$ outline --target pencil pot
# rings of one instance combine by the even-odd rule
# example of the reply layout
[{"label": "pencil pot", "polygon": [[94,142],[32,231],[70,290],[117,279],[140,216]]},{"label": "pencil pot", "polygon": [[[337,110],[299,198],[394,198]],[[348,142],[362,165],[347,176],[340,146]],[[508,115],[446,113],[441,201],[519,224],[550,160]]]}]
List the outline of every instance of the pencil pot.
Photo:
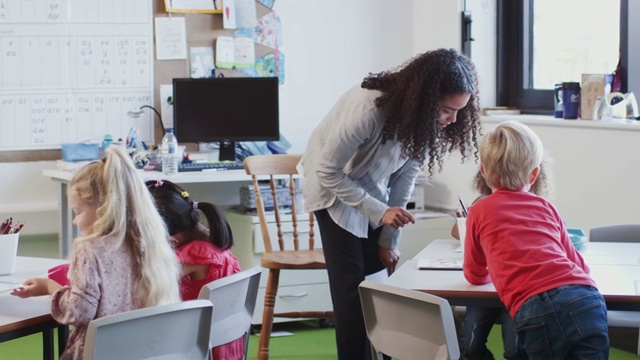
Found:
[{"label": "pencil pot", "polygon": [[19,233],[10,234],[0,235],[0,275],[8,275],[13,273],[15,269],[19,237]]}]

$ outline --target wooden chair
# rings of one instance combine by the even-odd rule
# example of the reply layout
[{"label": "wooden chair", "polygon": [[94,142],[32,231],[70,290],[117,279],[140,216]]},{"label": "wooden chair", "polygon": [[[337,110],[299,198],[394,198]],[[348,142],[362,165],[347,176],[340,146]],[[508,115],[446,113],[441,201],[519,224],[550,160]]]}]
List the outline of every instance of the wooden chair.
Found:
[{"label": "wooden chair", "polygon": [[[298,174],[296,167],[302,155],[284,155],[258,155],[245,158],[244,165],[247,174],[251,175],[255,192],[255,200],[258,213],[265,250],[261,258],[261,266],[269,270],[266,288],[263,317],[259,340],[258,355],[259,360],[266,360],[269,356],[269,344],[274,317],[297,318],[313,318],[324,319],[333,317],[333,312],[313,310],[282,313],[274,313],[275,304],[281,270],[295,270],[326,269],[325,259],[322,251],[314,248],[314,213],[308,213],[309,226],[308,249],[301,249],[298,227],[298,216],[305,216],[297,213],[304,209],[296,209],[296,195],[294,179],[294,175]],[[288,190],[287,195],[291,197],[291,210],[288,215],[277,206],[273,206],[273,210],[277,229],[277,248],[273,247],[266,217],[265,202],[260,192],[259,179],[267,177],[269,181],[270,193],[272,204],[278,204],[278,194],[277,190],[278,182],[283,180],[288,182]],[[285,245],[285,238],[283,234],[282,223],[285,217],[291,221],[293,227],[292,236],[292,244]]]},{"label": "wooden chair", "polygon": [[[624,243],[635,242],[640,242],[640,224],[616,224],[591,228],[589,232],[589,242],[620,242]],[[613,334],[625,335],[624,329],[629,328],[638,333],[638,338],[634,345],[634,349],[639,356],[640,354],[640,311],[607,310],[607,324],[609,328],[611,341],[612,345],[617,345],[617,339]],[[631,350],[624,346],[622,347],[626,350]]]}]

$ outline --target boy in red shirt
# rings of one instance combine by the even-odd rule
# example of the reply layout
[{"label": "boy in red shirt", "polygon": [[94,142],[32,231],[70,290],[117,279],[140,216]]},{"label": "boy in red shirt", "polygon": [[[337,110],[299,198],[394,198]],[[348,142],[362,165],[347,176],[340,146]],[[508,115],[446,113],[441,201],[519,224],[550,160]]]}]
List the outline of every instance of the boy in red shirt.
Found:
[{"label": "boy in red shirt", "polygon": [[606,307],[604,300],[590,276],[588,267],[571,242],[561,217],[553,205],[544,199],[529,192],[539,173],[543,154],[542,142],[536,134],[526,126],[514,121],[508,121],[500,124],[482,139],[479,146],[482,173],[493,194],[477,201],[470,209],[466,224],[466,236],[464,254],[464,275],[471,284],[478,285],[493,282],[500,298],[515,321],[518,334],[530,359],[607,359],[609,354]]}]

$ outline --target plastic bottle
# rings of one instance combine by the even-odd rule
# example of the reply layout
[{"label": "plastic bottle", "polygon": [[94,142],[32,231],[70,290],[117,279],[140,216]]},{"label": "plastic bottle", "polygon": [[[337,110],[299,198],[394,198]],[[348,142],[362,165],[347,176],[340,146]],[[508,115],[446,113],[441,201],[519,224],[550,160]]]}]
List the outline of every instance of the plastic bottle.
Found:
[{"label": "plastic bottle", "polygon": [[107,134],[103,136],[105,137],[104,138],[102,142],[101,147],[102,156],[106,155],[105,154],[106,149],[112,142],[112,135],[108,134]]},{"label": "plastic bottle", "polygon": [[178,141],[176,137],[172,128],[167,128],[165,134],[162,139],[161,145],[162,157],[162,171],[164,175],[175,175],[178,171]]}]

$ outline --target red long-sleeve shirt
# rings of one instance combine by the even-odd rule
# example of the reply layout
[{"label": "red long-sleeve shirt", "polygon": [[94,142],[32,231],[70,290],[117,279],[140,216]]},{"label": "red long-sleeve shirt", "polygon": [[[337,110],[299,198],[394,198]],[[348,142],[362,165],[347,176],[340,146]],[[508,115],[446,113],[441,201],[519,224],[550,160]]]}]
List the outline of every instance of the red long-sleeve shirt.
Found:
[{"label": "red long-sleeve shirt", "polygon": [[475,285],[485,284],[492,281],[500,298],[513,317],[521,305],[532,296],[563,285],[596,285],[589,275],[590,270],[571,242],[561,217],[551,203],[540,197],[525,191],[498,190],[486,197],[478,200],[470,209],[467,220],[464,255],[464,273],[466,280]]}]

